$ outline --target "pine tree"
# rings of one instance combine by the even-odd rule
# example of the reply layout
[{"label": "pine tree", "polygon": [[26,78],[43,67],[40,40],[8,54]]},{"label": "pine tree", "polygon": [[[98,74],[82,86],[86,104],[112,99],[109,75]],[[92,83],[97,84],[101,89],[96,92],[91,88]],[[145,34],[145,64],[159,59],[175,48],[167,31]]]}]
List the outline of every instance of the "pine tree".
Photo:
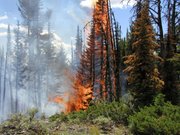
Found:
[{"label": "pine tree", "polygon": [[[10,109],[12,112],[12,87],[11,82],[12,84],[11,80],[12,82],[11,77],[11,58],[10,60],[11,52],[11,46],[12,48],[11,44],[12,46],[11,41],[11,34],[10,25],[8,25],[7,32],[7,42],[6,51],[4,63],[4,70],[3,83],[2,98],[2,108],[1,108],[3,113],[5,113],[6,108],[7,109]],[[9,101],[10,105],[8,106],[4,106],[7,105],[7,97],[10,96],[10,103]],[[9,94],[11,95],[8,95]]]},{"label": "pine tree", "polygon": [[26,50],[24,46],[23,45],[22,40],[22,36],[20,30],[20,25],[18,20],[17,27],[14,31],[15,37],[15,49],[14,47],[15,54],[15,58],[14,62],[15,72],[16,77],[15,78],[15,103],[14,112],[17,113],[18,111],[18,92],[20,89],[24,89],[25,87],[25,83],[27,79],[26,72],[25,68],[26,69],[27,69],[26,60],[27,56],[26,55]]},{"label": "pine tree", "polygon": [[153,23],[155,23],[157,27],[157,29],[156,34],[158,35],[157,40],[158,38],[158,42],[160,46],[160,56],[163,58],[165,58],[166,52],[165,45],[164,34],[163,25],[163,21],[162,16],[164,16],[163,9],[163,1],[161,0],[155,0],[153,1],[149,1],[151,5],[150,12]]},{"label": "pine tree", "polygon": [[167,35],[166,50],[166,54],[163,70],[163,75],[165,83],[165,88],[164,86],[163,92],[165,95],[167,100],[172,102],[174,104],[180,104],[180,94],[179,89],[180,89],[178,80],[179,76],[179,74],[177,68],[178,63],[180,63],[180,60],[176,59],[179,58],[179,57],[177,53],[178,40],[177,38],[178,36],[176,28],[176,22],[178,18],[178,15],[176,11],[177,5],[177,1],[175,0],[173,2],[170,0],[168,0],[167,3],[168,7],[167,8],[167,12],[168,30]]},{"label": "pine tree", "polygon": [[[93,89],[94,91],[95,83],[95,76],[96,78],[95,69],[96,69],[95,64],[95,54],[96,56],[95,51],[95,30],[94,23],[91,25],[93,25],[91,29],[91,32],[89,36],[87,48],[85,52],[84,51],[84,55],[82,55],[81,59],[83,60],[83,58],[87,58],[86,59],[84,62],[88,64],[87,65],[89,72],[88,70],[89,76],[87,73],[88,80],[90,81],[86,81],[90,83],[90,85]],[[82,65],[83,63],[83,62],[82,60],[81,63]],[[102,94],[101,91],[100,93]]]},{"label": "pine tree", "polygon": [[41,36],[40,34],[42,31],[43,23],[41,23],[40,16],[41,18],[42,5],[41,0],[30,0],[32,1],[26,0],[18,0],[19,3],[18,8],[18,9],[20,12],[24,22],[24,26],[27,27],[28,32],[27,33],[25,45],[26,44],[28,48],[28,57],[29,55],[28,62],[28,68],[27,70],[28,80],[27,88],[28,86],[29,97],[32,93],[29,92],[33,90],[35,94],[34,99],[36,106],[41,106],[41,98],[42,80],[41,80],[43,75],[42,72],[43,71],[39,68],[42,68],[39,64],[41,60],[42,55],[40,41]]},{"label": "pine tree", "polygon": [[69,108],[66,108],[66,112],[76,111],[81,110],[85,110],[88,108],[89,104],[93,97],[93,84],[92,61],[93,60],[92,57],[93,52],[90,51],[92,51],[90,46],[90,48],[88,47],[82,54],[80,59],[80,63],[78,67],[76,75],[73,81],[73,88],[74,88],[71,94],[70,93],[69,101],[67,107]]},{"label": "pine tree", "polygon": [[159,77],[159,73],[157,68],[156,65],[157,60],[160,60],[160,58],[154,54],[155,50],[158,46],[155,41],[155,36],[153,32],[153,27],[152,27],[149,15],[148,6],[148,2],[145,2],[142,6],[141,10],[134,24],[133,29],[134,29],[133,34],[135,38],[135,42],[133,42],[133,48],[134,52],[133,54],[128,56],[127,60],[124,62],[129,66],[124,70],[129,74],[128,79],[128,80],[130,87],[130,92],[134,98],[134,103],[135,107],[140,106],[146,105],[150,104],[153,98],[153,96],[155,96],[157,92],[161,90],[164,84],[164,83]]},{"label": "pine tree", "polygon": [[[119,40],[120,42],[120,28],[118,24],[115,19],[114,15],[110,6],[110,2],[108,1],[102,0],[98,0],[95,5],[93,12],[92,24],[91,27],[91,32],[89,36],[87,47],[85,51],[81,57],[80,64],[78,69],[78,74],[81,74],[82,80],[85,80],[86,84],[88,82],[90,87],[92,87],[93,91],[96,95],[98,98],[105,99],[109,101],[111,101],[114,99],[120,100],[119,99],[121,95],[120,74],[121,54]],[[80,69],[81,72],[79,72]]]},{"label": "pine tree", "polygon": [[134,38],[132,32],[133,34],[133,23],[130,27],[130,33],[127,29],[127,34],[126,32],[127,36],[126,34],[127,46],[127,51],[126,49],[127,55],[129,55],[133,53],[132,45],[134,41]]},{"label": "pine tree", "polygon": [[124,43],[122,48],[121,44],[120,46],[121,41],[120,43],[121,37],[121,26],[119,26],[119,25],[114,18],[114,23],[115,27],[113,31],[115,31],[114,34],[114,46],[113,50],[114,58],[114,66],[113,64],[114,78],[115,82],[114,86],[116,98],[117,102],[118,101],[122,95],[120,77],[120,72],[121,72],[123,68],[122,61],[123,61],[122,58],[124,57],[125,53]]},{"label": "pine tree", "polygon": [[96,52],[93,54],[94,60],[93,64],[94,70],[93,68],[94,78],[94,86],[97,86],[93,88],[95,89],[94,90],[97,94],[99,90],[99,97],[102,99],[107,99],[107,94],[108,90],[106,89],[107,87],[105,81],[106,83],[106,76],[105,78],[106,70],[106,59],[105,42],[105,32],[104,30],[105,26],[104,22],[106,22],[105,17],[106,19],[107,12],[106,14],[104,4],[106,3],[102,1],[104,0],[99,0],[96,4],[94,9],[93,20],[94,33],[92,33],[92,35],[94,34],[94,40],[92,43],[94,42],[95,46],[94,44],[93,50]]},{"label": "pine tree", "polygon": [[[96,2],[94,13],[95,33],[95,41],[96,47],[95,45],[96,57],[96,78],[97,81],[95,81],[100,87],[100,92],[105,91],[104,93],[107,93],[105,98],[109,101],[111,101],[116,98],[116,94],[118,95],[118,99],[120,95],[120,89],[119,76],[118,71],[119,73],[119,57],[115,57],[119,55],[118,50],[119,52],[118,37],[117,24],[116,22],[111,8],[110,1],[100,0]],[[100,67],[98,66],[98,62],[100,62]],[[104,87],[103,91],[102,85],[103,83]]]},{"label": "pine tree", "polygon": [[80,62],[81,61],[79,61],[82,54],[82,32],[80,30],[79,25],[77,28],[76,42],[75,46],[75,48],[74,52],[75,50],[74,54],[74,58],[75,66],[74,64],[75,68],[77,68]]}]

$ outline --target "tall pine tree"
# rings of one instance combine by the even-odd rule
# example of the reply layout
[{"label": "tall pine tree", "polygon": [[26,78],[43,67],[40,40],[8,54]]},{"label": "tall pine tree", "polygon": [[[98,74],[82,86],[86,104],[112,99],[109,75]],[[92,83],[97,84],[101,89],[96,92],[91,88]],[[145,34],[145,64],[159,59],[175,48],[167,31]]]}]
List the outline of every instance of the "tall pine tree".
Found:
[{"label": "tall pine tree", "polygon": [[134,42],[133,43],[133,54],[128,56],[126,61],[125,62],[128,66],[125,70],[125,72],[129,73],[128,80],[130,87],[130,92],[134,98],[134,103],[135,107],[140,106],[146,105],[150,104],[153,98],[159,90],[161,90],[164,84],[164,83],[159,77],[159,73],[157,68],[156,65],[157,60],[160,60],[160,57],[159,57],[154,54],[155,50],[158,46],[156,43],[152,25],[150,20],[148,8],[149,8],[149,2],[145,1],[142,6],[141,10],[134,24],[133,29],[134,29],[133,33],[134,37],[136,37]]}]

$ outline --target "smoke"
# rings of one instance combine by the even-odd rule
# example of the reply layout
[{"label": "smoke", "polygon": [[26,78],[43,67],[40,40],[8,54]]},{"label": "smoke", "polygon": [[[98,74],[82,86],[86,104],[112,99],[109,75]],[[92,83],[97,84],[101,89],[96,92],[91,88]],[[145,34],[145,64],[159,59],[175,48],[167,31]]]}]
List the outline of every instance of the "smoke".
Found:
[{"label": "smoke", "polygon": [[9,19],[8,18],[8,16],[6,15],[2,15],[4,16],[0,16],[0,21],[3,20]]},{"label": "smoke", "polygon": [[55,34],[56,33],[62,38],[65,43],[70,45],[71,43],[70,37],[74,37],[76,34],[78,24],[82,29],[88,20],[89,21],[91,18],[91,11],[88,9],[84,9],[80,4],[81,1],[79,0],[54,0],[52,1],[47,1],[44,3],[45,9],[52,9],[52,13],[51,24],[52,30],[55,30]]},{"label": "smoke", "polygon": [[[120,8],[121,9],[126,8],[130,6],[130,7],[134,5],[136,2],[136,0],[111,0],[112,9],[113,8]],[[97,0],[96,0],[82,0],[80,4],[82,7],[93,8],[93,7],[96,1],[97,3]]]},{"label": "smoke", "polygon": [[84,7],[93,8],[93,7],[97,1],[98,0],[82,0],[80,4],[83,8]]},{"label": "smoke", "polygon": [[[67,75],[69,69],[69,65],[68,60],[70,60],[70,55],[71,45],[72,39],[70,38],[76,36],[77,29],[78,24],[82,30],[91,19],[91,9],[96,0],[55,0],[51,1],[47,0],[42,0],[43,4],[42,5],[44,15],[48,9],[52,10],[52,15],[50,21],[50,26],[52,39],[51,41],[53,49],[49,51],[47,45],[49,41],[45,41],[48,36],[47,35],[47,23],[42,25],[44,29],[40,36],[41,38],[45,39],[41,44],[44,46],[40,46],[42,58],[36,58],[36,56],[33,56],[31,66],[28,70],[30,69],[34,73],[28,79],[26,78],[28,82],[23,81],[24,88],[18,89],[18,95],[19,96],[15,97],[16,93],[15,84],[16,75],[14,73],[11,79],[12,85],[12,99],[10,93],[9,82],[5,85],[8,85],[6,94],[5,95],[5,101],[3,101],[5,107],[4,111],[0,110],[0,120],[8,118],[11,112],[13,113],[16,108],[11,108],[11,106],[14,106],[16,101],[18,102],[18,112],[25,113],[29,109],[34,108],[38,108],[40,113],[44,113],[48,116],[60,111],[64,110],[64,105],[58,104],[51,101],[51,99],[58,95],[59,96],[63,96],[67,92],[72,91],[72,86],[71,81]],[[19,18],[20,14],[17,9],[16,3],[18,3],[17,0],[13,1],[8,1],[8,4],[13,7],[13,15],[9,16],[11,12],[7,13],[8,14],[0,17],[1,22],[0,25],[0,37],[6,40],[8,23],[6,21],[10,21],[11,26],[11,30],[17,27],[15,21],[19,20],[22,21],[22,18]],[[40,93],[37,86],[38,84],[35,80],[33,83],[33,79],[38,79],[31,77],[41,72],[40,78],[41,80]],[[121,8],[126,2],[122,4],[117,0],[111,0],[113,7]],[[28,52],[26,41],[26,39],[21,39],[21,45],[25,48],[22,53],[23,54]],[[24,70],[27,70],[28,60],[27,56],[22,56],[20,57],[26,59],[21,63],[25,66]],[[27,35],[27,28],[20,26],[20,32],[25,34],[23,35]],[[12,31],[12,34],[11,32],[13,43],[15,42],[15,38]],[[36,45],[35,41],[31,40],[31,46]],[[8,62],[11,66],[16,61],[11,61],[12,63]],[[41,18],[41,22],[46,21],[45,18]],[[18,19],[16,20],[9,20],[13,17]],[[10,57],[14,57],[14,52],[12,52]],[[49,54],[52,55],[52,60],[49,59]],[[29,73],[23,73],[24,78]],[[4,71],[4,65],[1,70],[2,72]],[[3,80],[1,77],[1,82],[3,85]],[[6,45],[6,42],[4,42],[2,44]],[[11,71],[15,70],[11,67]],[[0,99],[3,99],[2,94]],[[16,46],[13,44],[12,48]],[[29,82],[31,85],[27,86]],[[9,80],[8,76],[6,79]],[[4,3],[7,4],[5,0]],[[4,73],[3,72],[2,76],[3,77]],[[133,3],[128,4],[132,5]],[[4,59],[4,55],[2,58]],[[3,60],[3,64],[5,63]],[[12,2],[10,5],[9,3]]]},{"label": "smoke", "polygon": [[[65,108],[63,104],[58,104],[51,101],[50,99],[55,97],[57,95],[62,95],[68,91],[72,89],[71,80],[68,78],[66,73],[69,71],[69,68],[67,56],[64,50],[65,43],[63,43],[62,39],[55,33],[51,32],[51,48],[48,49],[50,43],[46,39],[48,34],[44,30],[40,35],[41,43],[39,44],[44,46],[40,46],[42,54],[41,61],[37,61],[38,59],[33,57],[33,64],[32,62],[29,68],[31,72],[29,74],[29,70],[23,68],[23,70],[28,70],[23,73],[24,78],[28,73],[30,76],[30,78],[24,79],[24,82],[18,82],[24,85],[16,91],[16,85],[15,83],[17,79],[13,68],[8,68],[8,72],[12,72],[7,74],[7,78],[6,85],[6,91],[5,96],[0,95],[0,102],[1,109],[3,104],[3,110],[0,110],[0,121],[5,120],[10,117],[11,113],[17,112],[20,113],[25,113],[29,110],[36,107],[39,111],[39,117],[43,112],[47,117],[60,112],[64,110]],[[36,87],[38,84],[32,80],[35,74],[40,74],[41,78],[41,84],[38,90]],[[15,58],[14,54],[8,57],[8,67],[14,67],[12,65],[15,61],[10,62],[9,59],[13,60]],[[25,46],[25,39],[22,38],[20,42],[21,42],[22,46]],[[25,61],[24,65],[28,66],[27,58],[25,58],[26,63]],[[6,69],[3,65],[3,69],[1,68],[2,73]],[[19,103],[16,109],[15,106],[16,102]],[[1,93],[3,89],[1,87],[0,91]],[[2,74],[1,79],[5,74]],[[11,80],[9,77],[11,74]],[[2,78],[0,82],[2,84]],[[17,97],[15,96],[17,91]],[[10,87],[9,81],[11,85]],[[12,90],[12,95],[11,93]]]}]

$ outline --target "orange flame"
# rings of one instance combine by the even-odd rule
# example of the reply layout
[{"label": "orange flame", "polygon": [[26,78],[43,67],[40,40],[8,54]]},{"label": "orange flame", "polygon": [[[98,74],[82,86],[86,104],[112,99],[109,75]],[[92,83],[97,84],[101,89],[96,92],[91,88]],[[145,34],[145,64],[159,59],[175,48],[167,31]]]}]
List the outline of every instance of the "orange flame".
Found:
[{"label": "orange flame", "polygon": [[56,96],[52,101],[56,103],[63,103],[64,101],[64,99],[62,97],[58,96]]},{"label": "orange flame", "polygon": [[[69,113],[74,111],[85,110],[88,108],[90,100],[92,100],[93,96],[93,93],[91,88],[89,87],[84,87],[80,82],[82,81],[76,80],[74,84],[74,88],[72,92],[66,93],[62,96],[56,96],[53,98],[51,99],[50,97],[49,101],[59,104],[63,104],[65,107],[64,113]],[[69,100],[68,101],[64,100],[66,99],[69,98]]]},{"label": "orange flame", "polygon": [[[74,111],[85,110],[89,107],[89,103],[93,98],[93,92],[91,86],[91,85],[86,82],[88,85],[84,85],[81,76],[80,77],[76,77],[76,79],[72,81],[75,83],[73,84],[74,88],[73,91],[69,92],[68,95],[69,96],[57,97],[53,98],[53,100],[52,101],[59,104],[64,104],[65,106],[65,113],[68,113]],[[108,39],[105,40],[108,40],[109,44],[111,43],[110,41],[111,37],[110,30],[111,30],[109,25],[110,25],[109,11],[108,2],[107,0],[91,0],[95,7],[93,15],[93,17],[95,24],[95,35],[98,37],[104,37],[103,34],[106,34]],[[98,41],[95,41],[99,48],[102,46],[100,41],[96,40]],[[103,91],[103,97],[107,97],[107,91]],[[103,87],[104,85],[104,81],[103,79],[99,82]],[[104,56],[105,58],[106,52],[106,51],[103,51]],[[65,99],[65,98],[69,100],[67,102]],[[104,47],[103,49],[105,50],[106,48]],[[104,87],[103,89],[105,89]]]},{"label": "orange flame", "polygon": [[68,113],[74,111],[85,110],[87,109],[89,105],[89,101],[92,100],[93,96],[92,88],[90,87],[86,87],[82,85],[80,80],[76,80],[74,84],[74,91],[72,92],[70,97],[68,98],[70,98],[67,104],[66,105],[66,112]]}]

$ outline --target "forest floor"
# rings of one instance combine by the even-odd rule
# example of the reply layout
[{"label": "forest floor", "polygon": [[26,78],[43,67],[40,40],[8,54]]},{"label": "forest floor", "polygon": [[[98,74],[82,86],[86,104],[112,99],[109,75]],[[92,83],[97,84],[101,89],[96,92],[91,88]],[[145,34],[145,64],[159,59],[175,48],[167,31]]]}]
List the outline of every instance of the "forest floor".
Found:
[{"label": "forest floor", "polygon": [[173,135],[179,135],[180,131],[180,122],[179,124],[180,116],[180,105],[173,105],[169,102],[165,102],[162,93],[155,98],[154,103],[149,106],[146,106],[137,111],[134,111],[131,103],[127,103],[123,101],[119,102],[105,103],[107,102],[98,102],[92,105],[86,110],[73,111],[69,113],[59,113],[55,114],[50,117],[45,117],[45,115],[38,113],[38,110],[36,109],[29,110],[26,114],[16,114],[12,115],[9,119],[0,124],[0,135],[53,135],[121,135],[144,134],[149,135],[153,134]]},{"label": "forest floor", "polygon": [[127,123],[127,119],[131,112],[131,111],[128,106],[120,102],[114,102],[110,103],[102,102],[103,103],[99,102],[93,104],[85,111],[82,110],[78,111],[73,111],[69,113],[59,113],[55,114],[50,117],[46,117],[45,114],[40,114],[36,108],[32,109],[31,109],[25,114],[16,114],[12,115],[9,119],[0,124],[0,135],[15,135],[19,134],[28,135],[129,135],[131,134],[128,128]]},{"label": "forest floor", "polygon": [[51,130],[53,134],[54,135],[128,135],[130,134],[128,130],[125,126],[121,125],[115,125],[117,126],[113,125],[112,126],[108,125],[110,126],[104,125],[106,126],[102,125],[92,124],[72,124],[66,123],[62,123],[60,124],[56,127]]},{"label": "forest floor", "polygon": [[18,115],[18,120],[16,116],[16,119],[15,117],[7,121],[0,125],[0,135],[15,135],[19,134],[26,135],[130,135],[130,132],[129,132],[127,127],[123,125],[119,124],[119,125],[111,123],[112,122],[101,124],[95,124],[87,122],[88,123],[80,122],[80,121],[76,123],[76,121],[67,122],[63,122],[55,121],[54,122],[47,120],[49,119],[39,120],[35,119],[31,121],[28,120],[26,116],[22,116],[21,119]]}]

